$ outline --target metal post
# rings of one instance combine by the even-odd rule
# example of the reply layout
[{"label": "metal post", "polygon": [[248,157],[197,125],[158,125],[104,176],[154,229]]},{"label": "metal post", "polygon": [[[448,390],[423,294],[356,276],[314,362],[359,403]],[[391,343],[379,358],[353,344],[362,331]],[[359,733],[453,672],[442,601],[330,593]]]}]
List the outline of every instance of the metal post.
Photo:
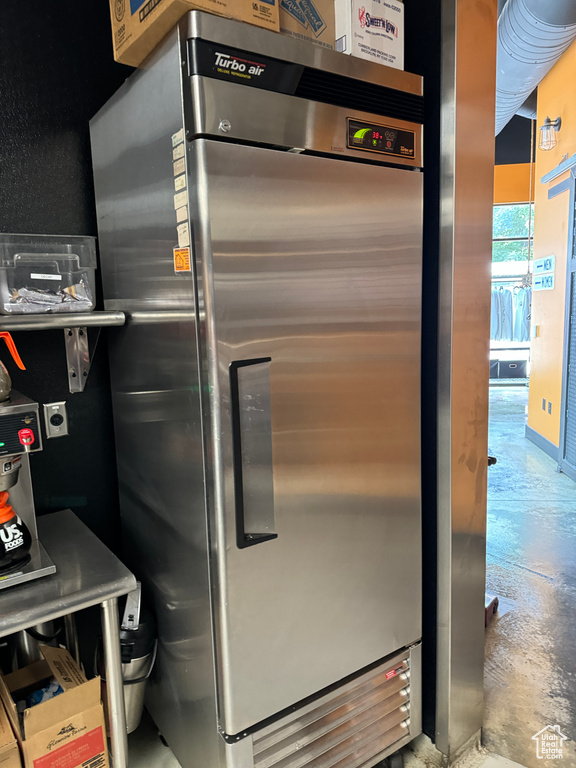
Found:
[{"label": "metal post", "polygon": [[113,768],[127,768],[128,762],[128,747],[126,721],[124,704],[123,685],[119,633],[119,623],[117,603],[117,598],[112,598],[101,603],[102,617],[103,642],[105,661],[107,698],[108,706]]},{"label": "metal post", "polygon": [[64,617],[66,647],[80,667],[81,664],[79,645],[76,623],[74,614],[69,614]]},{"label": "metal post", "polygon": [[482,725],[485,619],[486,515],[490,302],[491,223],[493,207],[494,123],[497,19],[495,0],[442,0],[442,73],[440,165],[440,223],[437,412],[437,550],[436,703],[435,746],[450,757],[479,734]]}]

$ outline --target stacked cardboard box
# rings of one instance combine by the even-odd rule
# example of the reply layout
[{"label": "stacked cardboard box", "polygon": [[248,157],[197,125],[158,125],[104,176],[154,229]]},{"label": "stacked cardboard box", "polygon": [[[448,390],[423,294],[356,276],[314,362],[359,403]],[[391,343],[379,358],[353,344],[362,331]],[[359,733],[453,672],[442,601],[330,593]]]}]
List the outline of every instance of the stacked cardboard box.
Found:
[{"label": "stacked cardboard box", "polygon": [[22,765],[17,741],[15,737],[3,704],[0,701],[0,764],[1,768],[21,768]]},{"label": "stacked cardboard box", "polygon": [[[41,648],[45,659],[0,678],[0,698],[8,715],[22,753],[24,768],[50,768],[86,766],[93,768],[108,768],[109,764],[99,678],[88,681],[67,651],[46,646]],[[24,696],[27,692],[40,688],[50,679],[55,679],[64,691],[53,698],[25,709],[20,717],[12,694]],[[11,750],[9,738],[6,742],[6,749]]]},{"label": "stacked cardboard box", "polygon": [[183,15],[192,10],[202,10],[243,21],[272,30],[279,31],[278,0],[110,0],[114,55],[115,59],[122,63],[134,66],[138,66],[172,28]]},{"label": "stacked cardboard box", "polygon": [[296,38],[310,41],[327,48],[333,49],[335,40],[335,17],[334,0],[280,0],[279,12],[280,18],[280,30],[282,34]]},{"label": "stacked cardboard box", "polygon": [[201,10],[243,21],[299,39],[310,41],[321,46],[400,69],[404,68],[404,6],[401,0],[110,0],[114,52],[115,60],[137,67],[187,11]]},{"label": "stacked cardboard box", "polygon": [[335,0],[336,50],[399,69],[404,69],[404,6],[400,0]]}]

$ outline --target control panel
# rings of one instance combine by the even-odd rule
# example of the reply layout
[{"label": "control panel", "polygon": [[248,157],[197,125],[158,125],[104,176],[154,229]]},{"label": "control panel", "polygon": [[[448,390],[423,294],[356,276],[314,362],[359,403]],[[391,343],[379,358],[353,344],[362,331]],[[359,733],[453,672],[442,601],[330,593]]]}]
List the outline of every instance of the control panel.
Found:
[{"label": "control panel", "polygon": [[348,118],[347,143],[348,148],[374,152],[398,157],[415,158],[415,132],[391,126],[368,123]]},{"label": "control panel", "polygon": [[0,456],[22,454],[42,450],[42,445],[39,426],[38,411],[38,404],[31,403],[25,409],[20,406],[16,409],[11,409],[10,405],[0,406]]}]

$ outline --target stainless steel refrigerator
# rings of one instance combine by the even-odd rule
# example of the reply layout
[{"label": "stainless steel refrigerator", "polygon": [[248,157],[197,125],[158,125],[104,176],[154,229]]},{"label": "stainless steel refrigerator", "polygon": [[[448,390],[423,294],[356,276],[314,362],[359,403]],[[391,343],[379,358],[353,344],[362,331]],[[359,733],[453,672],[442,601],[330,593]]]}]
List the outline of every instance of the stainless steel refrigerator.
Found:
[{"label": "stainless steel refrigerator", "polygon": [[195,12],[189,14],[91,122],[104,306],[127,313],[127,326],[110,332],[110,359],[125,553],[152,598],[159,629],[159,655],[146,702],[153,717],[183,766],[244,768],[369,767],[417,735],[421,728],[420,654],[421,618],[420,379],[422,166],[422,78],[226,19]]}]

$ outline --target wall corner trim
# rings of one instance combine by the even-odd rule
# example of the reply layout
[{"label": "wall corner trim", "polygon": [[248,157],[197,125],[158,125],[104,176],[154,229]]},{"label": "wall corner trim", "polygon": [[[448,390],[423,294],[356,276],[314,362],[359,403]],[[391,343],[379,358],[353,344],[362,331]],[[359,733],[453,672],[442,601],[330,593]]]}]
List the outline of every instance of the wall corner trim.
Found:
[{"label": "wall corner trim", "polygon": [[541,184],[546,184],[553,180],[576,165],[576,153],[560,163],[554,168],[545,175],[541,177]]},{"label": "wall corner trim", "polygon": [[572,173],[569,177],[548,190],[548,199],[552,199],[566,191],[568,191],[572,188],[573,182]]},{"label": "wall corner trim", "polygon": [[542,450],[555,461],[559,461],[559,447],[543,436],[535,430],[527,425],[525,426],[525,437]]}]

